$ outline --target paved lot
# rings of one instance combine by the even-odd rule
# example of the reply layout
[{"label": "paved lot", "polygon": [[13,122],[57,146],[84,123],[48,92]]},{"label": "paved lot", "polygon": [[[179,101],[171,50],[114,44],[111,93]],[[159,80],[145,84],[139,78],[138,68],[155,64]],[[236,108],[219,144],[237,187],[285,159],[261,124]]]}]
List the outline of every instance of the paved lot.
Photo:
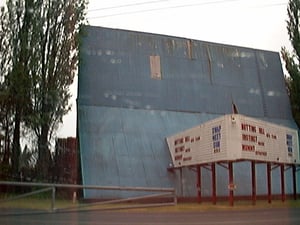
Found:
[{"label": "paved lot", "polygon": [[50,225],[65,225],[69,224],[76,225],[145,225],[236,225],[286,225],[300,225],[300,209],[294,208],[292,209],[263,209],[236,211],[227,211],[193,212],[173,212],[169,213],[151,212],[142,213],[132,212],[113,212],[93,211],[83,212],[61,213],[30,213],[26,215],[8,215],[0,217],[0,225],[33,225],[37,224]]}]

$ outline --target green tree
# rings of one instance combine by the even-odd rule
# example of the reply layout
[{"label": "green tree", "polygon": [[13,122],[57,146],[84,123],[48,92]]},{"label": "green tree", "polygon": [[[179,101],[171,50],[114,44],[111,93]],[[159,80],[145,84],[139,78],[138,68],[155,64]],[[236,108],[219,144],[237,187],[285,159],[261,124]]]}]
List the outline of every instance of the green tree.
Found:
[{"label": "green tree", "polygon": [[299,29],[300,23],[299,25],[300,11],[300,0],[291,0],[288,2],[288,6],[287,10],[289,19],[287,22],[287,28],[289,36],[290,41],[293,48],[292,52],[289,52],[284,46],[281,50],[282,57],[285,62],[285,66],[289,74],[286,78],[286,82],[290,99],[292,110],[293,116],[299,128],[300,126],[300,34]]},{"label": "green tree", "polygon": [[1,9],[1,35],[0,57],[2,69],[6,71],[0,78],[1,89],[0,90],[0,104],[11,105],[6,111],[11,112],[11,117],[14,123],[13,126],[11,163],[15,174],[20,172],[20,163],[21,151],[20,142],[22,127],[24,125],[35,133],[37,144],[37,150],[38,154],[37,163],[37,168],[41,179],[47,178],[48,170],[51,160],[49,144],[59,124],[62,120],[63,116],[69,112],[70,108],[69,100],[71,96],[69,88],[73,81],[76,70],[78,58],[79,32],[81,24],[85,22],[85,9],[87,4],[87,0],[47,0],[43,1],[37,0],[7,0],[5,9]]},{"label": "green tree", "polygon": [[7,38],[5,38],[6,28],[7,15],[5,11],[4,7],[1,7],[0,12],[0,141],[2,145],[0,148],[0,179],[5,179],[9,176],[10,163],[9,165],[10,157],[10,148],[11,126],[12,128],[11,119],[12,117],[10,104],[8,100],[8,96],[7,89],[5,83],[5,77],[6,79],[8,69],[7,66],[9,63],[9,54],[8,47],[9,47]]},{"label": "green tree", "polygon": [[7,133],[9,120],[13,119],[13,126],[12,149],[10,158],[12,167],[12,172],[14,176],[17,176],[19,172],[19,158],[21,153],[20,140],[21,128],[24,114],[30,100],[28,91],[30,86],[30,75],[27,66],[28,61],[30,61],[30,44],[32,27],[30,23],[31,19],[31,12],[29,9],[32,2],[31,0],[26,1],[8,0],[6,6],[8,7],[1,9],[1,29],[3,37],[1,37],[1,44],[5,45],[0,49],[2,73],[1,104],[3,107],[2,112],[5,116],[6,135]]},{"label": "green tree", "polygon": [[33,77],[32,81],[31,96],[31,108],[29,116],[26,119],[26,125],[33,130],[37,138],[38,156],[37,167],[42,179],[46,178],[51,160],[51,156],[49,148],[49,143],[64,115],[68,113],[71,108],[69,102],[71,95],[69,88],[73,81],[76,70],[78,58],[79,32],[81,25],[84,21],[86,4],[85,0],[48,0],[44,1],[36,1],[36,5],[33,10],[36,15],[34,23],[36,38],[35,43],[33,43],[34,48],[32,64],[30,67],[31,73]]}]

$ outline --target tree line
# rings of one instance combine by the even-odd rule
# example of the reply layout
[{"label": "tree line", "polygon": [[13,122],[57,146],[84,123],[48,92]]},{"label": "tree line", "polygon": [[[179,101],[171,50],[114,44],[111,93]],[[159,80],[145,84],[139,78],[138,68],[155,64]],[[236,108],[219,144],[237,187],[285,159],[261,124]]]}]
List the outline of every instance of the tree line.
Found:
[{"label": "tree line", "polygon": [[281,55],[285,63],[285,66],[289,74],[290,75],[285,77],[286,85],[288,93],[290,100],[293,116],[299,128],[300,128],[300,34],[299,30],[300,26],[299,22],[300,16],[300,0],[289,0],[288,5],[287,12],[288,14],[287,29],[289,37],[292,47],[292,52],[289,52],[287,48],[283,47],[281,50]]},{"label": "tree line", "polygon": [[[0,179],[20,179],[23,167],[31,167],[40,181],[47,180],[52,159],[50,148],[50,144],[54,137],[59,124],[64,116],[70,111],[71,107],[69,102],[71,95],[69,88],[73,81],[77,66],[78,58],[80,28],[85,22],[85,12],[87,4],[87,0],[7,0],[5,5],[0,10],[0,144]],[[30,140],[30,144],[21,149],[21,143]]]}]

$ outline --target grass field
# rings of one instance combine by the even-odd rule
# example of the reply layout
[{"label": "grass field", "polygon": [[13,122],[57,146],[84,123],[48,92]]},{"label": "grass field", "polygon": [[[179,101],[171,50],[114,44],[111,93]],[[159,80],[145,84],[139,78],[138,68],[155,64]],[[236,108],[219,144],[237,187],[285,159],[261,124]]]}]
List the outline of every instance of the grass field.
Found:
[{"label": "grass field", "polygon": [[[179,203],[173,206],[164,206],[156,207],[153,204],[152,207],[145,207],[150,205],[143,204],[125,203],[95,205],[91,205],[91,206],[75,201],[63,199],[56,199],[54,203],[54,208],[59,210],[63,210],[67,208],[73,209],[92,210],[101,210],[114,209],[135,211],[150,212],[170,212],[187,211],[185,212],[194,211],[200,211],[223,210],[240,210],[268,208],[300,208],[300,200],[287,200],[283,202],[279,200],[273,200],[272,203],[269,203],[265,200],[260,200],[256,202],[256,205],[252,205],[252,201],[235,201],[234,206],[230,206],[227,201],[221,201],[214,205],[210,202],[205,202],[200,204],[196,203]],[[49,197],[30,197],[14,200],[5,201],[7,200],[2,196],[0,199],[0,209],[11,209],[15,208],[22,209],[43,210],[48,211],[52,209],[52,199]]]}]

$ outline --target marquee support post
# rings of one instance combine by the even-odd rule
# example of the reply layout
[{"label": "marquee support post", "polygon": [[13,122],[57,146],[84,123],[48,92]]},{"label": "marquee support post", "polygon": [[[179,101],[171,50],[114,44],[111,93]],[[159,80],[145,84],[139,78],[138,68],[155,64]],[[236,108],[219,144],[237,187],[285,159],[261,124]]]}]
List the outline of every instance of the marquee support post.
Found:
[{"label": "marquee support post", "polygon": [[228,162],[228,166],[229,178],[229,202],[230,206],[233,206],[234,204],[234,188],[233,173],[233,162]]},{"label": "marquee support post", "polygon": [[197,197],[198,203],[201,203],[202,202],[202,198],[201,187],[202,189],[201,185],[202,187],[201,178],[201,166],[199,165],[197,165]]},{"label": "marquee support post", "polygon": [[215,206],[216,202],[216,164],[214,163],[211,164],[212,180],[212,202]]},{"label": "marquee support post", "polygon": [[183,173],[182,168],[181,166],[179,172],[180,170],[180,190],[182,197],[184,195],[183,190]]},{"label": "marquee support post", "polygon": [[252,205],[255,205],[256,203],[256,165],[255,161],[251,161],[251,170],[252,186]]},{"label": "marquee support post", "polygon": [[296,177],[296,166],[294,163],[292,166],[292,172],[293,186],[293,196],[294,200],[297,200],[297,188],[296,184],[297,186]]},{"label": "marquee support post", "polygon": [[281,198],[282,202],[284,202],[286,197],[285,194],[285,166],[284,164],[280,164],[281,181]]},{"label": "marquee support post", "polygon": [[272,167],[271,169],[271,164],[269,161],[267,164],[267,185],[268,203],[271,203],[272,202],[272,198],[271,194],[272,196],[271,189],[271,173]]}]

